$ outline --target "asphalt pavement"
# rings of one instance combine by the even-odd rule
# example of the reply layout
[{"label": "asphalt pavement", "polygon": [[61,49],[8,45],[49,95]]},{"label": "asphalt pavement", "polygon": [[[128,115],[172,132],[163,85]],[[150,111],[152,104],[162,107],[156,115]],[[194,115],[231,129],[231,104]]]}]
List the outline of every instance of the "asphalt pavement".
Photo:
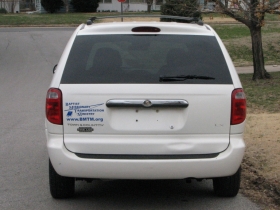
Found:
[{"label": "asphalt pavement", "polygon": [[44,130],[45,108],[45,101],[46,93],[52,78],[52,68],[58,61],[69,38],[75,28],[0,28],[0,159],[0,210],[13,209],[68,209],[152,209],[168,210],[197,209],[220,209],[224,210],[259,209],[261,208],[241,194],[234,198],[221,198],[214,196],[211,181],[194,182],[187,184],[182,180],[152,180],[148,181],[134,180],[110,180],[96,181],[92,183],[76,182],[76,195],[73,199],[59,200],[53,199],[49,193],[48,170],[48,157]]}]

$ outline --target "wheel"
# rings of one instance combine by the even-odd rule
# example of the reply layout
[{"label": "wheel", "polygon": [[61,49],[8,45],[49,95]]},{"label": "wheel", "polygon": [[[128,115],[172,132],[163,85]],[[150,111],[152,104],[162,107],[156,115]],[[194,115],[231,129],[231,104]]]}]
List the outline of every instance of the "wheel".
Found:
[{"label": "wheel", "polygon": [[233,197],[237,195],[240,187],[241,175],[241,166],[236,173],[234,175],[226,177],[214,178],[213,181],[213,186],[215,194],[219,196],[226,197]]},{"label": "wheel", "polygon": [[49,159],[49,180],[50,190],[52,197],[57,199],[68,198],[73,196],[75,192],[75,178],[65,177],[61,176],[58,174],[57,174],[52,165],[51,161]]}]

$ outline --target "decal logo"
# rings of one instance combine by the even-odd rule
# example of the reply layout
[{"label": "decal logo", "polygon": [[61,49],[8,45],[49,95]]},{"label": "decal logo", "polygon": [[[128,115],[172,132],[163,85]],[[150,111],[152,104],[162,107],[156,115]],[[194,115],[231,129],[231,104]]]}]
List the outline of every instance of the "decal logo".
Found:
[{"label": "decal logo", "polygon": [[[84,112],[82,111],[86,112],[88,111],[99,112],[104,112],[104,109],[95,109],[95,108],[104,104],[104,103],[92,105],[90,105],[84,106],[79,104],[81,103],[66,103],[66,107],[67,105],[69,109],[64,111],[69,111],[73,110],[77,113],[78,112]],[[68,105],[70,104],[76,104],[74,105]]]},{"label": "decal logo", "polygon": [[89,121],[103,122],[103,118],[99,118],[85,117],[81,117],[79,118],[67,118],[66,120],[71,122],[84,121],[84,122]]},{"label": "decal logo", "polygon": [[67,117],[71,117],[73,113],[74,112],[70,111],[67,113]]},{"label": "decal logo", "polygon": [[78,130],[76,131],[83,132],[91,132],[95,130],[91,127],[80,127],[76,129]]},{"label": "decal logo", "polygon": [[77,124],[67,123],[68,126],[83,127],[87,127],[92,126],[90,127],[95,126],[101,127],[105,125],[103,124]]},{"label": "decal logo", "polygon": [[74,122],[82,121],[86,121],[103,122],[103,118],[101,117],[94,117],[96,114],[105,112],[104,111],[104,109],[99,106],[105,105],[104,104],[104,103],[89,105],[83,105],[79,102],[66,102],[65,105],[68,108],[63,111],[67,112],[66,115],[66,120],[69,121],[76,121]]}]

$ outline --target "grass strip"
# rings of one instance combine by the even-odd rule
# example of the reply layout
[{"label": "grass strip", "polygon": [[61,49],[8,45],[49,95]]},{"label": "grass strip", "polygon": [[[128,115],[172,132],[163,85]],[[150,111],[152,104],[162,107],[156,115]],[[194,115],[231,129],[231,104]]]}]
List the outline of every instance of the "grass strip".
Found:
[{"label": "grass strip", "polygon": [[252,81],[252,74],[240,74],[239,76],[243,86],[246,95],[247,101],[247,106],[251,114],[252,113],[279,113],[280,109],[280,72],[271,72],[272,79],[266,80]]},{"label": "grass strip", "polygon": [[37,25],[44,26],[53,25],[51,26],[60,25],[78,25],[82,23],[84,23],[91,17],[97,16],[116,15],[120,13],[66,13],[62,13],[48,14],[50,13],[42,14],[35,13],[33,14],[25,14],[21,13],[19,14],[0,14],[0,26],[2,25],[17,26],[28,26],[30,25],[35,26]]},{"label": "grass strip", "polygon": [[[95,16],[119,15],[121,13],[115,12],[104,12],[100,13],[56,13],[52,14],[46,13],[46,14],[36,13],[30,14],[24,13],[12,14],[13,13],[6,14],[0,14],[0,25],[20,26],[33,25],[62,25],[60,24],[69,25],[78,25],[82,23],[85,23],[88,18]],[[218,13],[208,13],[202,14],[203,19],[207,19],[211,16],[215,18],[223,18],[226,16]],[[265,16],[265,20],[270,21],[280,21],[280,16],[275,14],[268,14]],[[135,15],[139,14],[146,15],[144,14],[153,15],[159,15],[161,12],[154,12],[150,13],[144,12],[126,12],[123,14],[130,14]],[[245,32],[239,32],[242,34]],[[240,30],[242,30],[242,26],[241,28]],[[273,31],[273,26],[272,29]]]}]

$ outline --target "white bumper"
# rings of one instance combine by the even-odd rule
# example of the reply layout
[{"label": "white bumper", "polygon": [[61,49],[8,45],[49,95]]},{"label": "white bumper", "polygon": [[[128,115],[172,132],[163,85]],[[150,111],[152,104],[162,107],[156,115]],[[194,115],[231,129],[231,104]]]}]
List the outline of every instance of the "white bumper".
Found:
[{"label": "white bumper", "polygon": [[245,145],[243,139],[242,134],[234,135],[230,135],[230,143],[229,147],[215,158],[203,159],[195,159],[151,160],[135,160],[99,159],[86,159],[77,157],[74,153],[70,152],[65,148],[62,135],[50,134],[46,132],[48,141],[47,142],[48,153],[54,168],[58,174],[64,176],[82,178],[118,179],[173,179],[196,178],[210,178],[228,176],[234,174],[238,169],[241,163],[245,149]]}]

